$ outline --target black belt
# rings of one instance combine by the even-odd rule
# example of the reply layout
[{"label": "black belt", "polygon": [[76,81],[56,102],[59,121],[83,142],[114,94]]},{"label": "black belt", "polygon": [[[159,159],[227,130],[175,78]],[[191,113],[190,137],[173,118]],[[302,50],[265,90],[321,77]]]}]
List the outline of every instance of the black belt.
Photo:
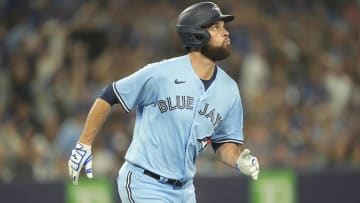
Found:
[{"label": "black belt", "polygon": [[[186,182],[182,182],[178,180],[172,179],[166,179],[165,183],[175,186],[179,186],[180,187],[184,185],[185,183]],[[146,170],[144,170],[144,174],[145,174],[157,180],[160,180],[161,178],[161,176],[150,171]]]}]

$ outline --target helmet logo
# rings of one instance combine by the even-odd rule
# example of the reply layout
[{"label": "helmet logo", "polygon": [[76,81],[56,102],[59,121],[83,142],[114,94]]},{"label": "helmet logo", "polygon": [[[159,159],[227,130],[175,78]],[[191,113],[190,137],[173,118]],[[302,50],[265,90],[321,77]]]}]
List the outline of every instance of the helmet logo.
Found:
[{"label": "helmet logo", "polygon": [[216,5],[215,4],[212,8],[212,10],[214,10],[220,13],[221,13],[220,8]]}]

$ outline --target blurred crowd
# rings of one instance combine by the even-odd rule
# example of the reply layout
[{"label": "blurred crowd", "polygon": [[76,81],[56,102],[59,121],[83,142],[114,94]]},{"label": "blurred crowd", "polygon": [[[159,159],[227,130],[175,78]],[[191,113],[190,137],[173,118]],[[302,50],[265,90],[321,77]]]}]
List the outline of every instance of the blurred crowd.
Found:
[{"label": "blurred crowd", "polygon": [[[186,53],[175,32],[177,16],[185,7],[197,1],[157,0],[89,0],[0,0],[0,182],[25,181],[47,182],[67,178],[67,159],[81,133],[87,113],[100,90],[106,85],[127,75],[147,64]],[[320,170],[329,169],[356,170],[360,168],[360,1],[336,0],[321,1],[291,0],[229,0],[217,2],[225,13],[236,15],[235,21],[228,25],[232,44],[232,56],[219,64],[239,83],[244,109],[244,128],[245,144],[259,159],[262,169],[279,168],[291,168],[297,170]],[[124,154],[131,140],[135,113],[126,114],[117,104],[96,139],[93,148],[94,175],[114,177],[124,160]],[[198,175],[216,176],[239,174],[234,170],[216,160],[213,150],[209,148],[198,158]]]}]

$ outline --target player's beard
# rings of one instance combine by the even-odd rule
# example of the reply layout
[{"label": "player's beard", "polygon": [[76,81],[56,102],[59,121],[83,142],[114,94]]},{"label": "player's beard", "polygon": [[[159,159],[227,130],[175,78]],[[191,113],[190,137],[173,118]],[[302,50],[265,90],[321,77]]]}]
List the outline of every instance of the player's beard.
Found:
[{"label": "player's beard", "polygon": [[201,48],[201,53],[207,57],[208,58],[215,62],[218,61],[220,61],[226,59],[229,55],[230,57],[230,46],[226,47],[226,46],[215,47],[208,44],[208,45],[205,46]]}]

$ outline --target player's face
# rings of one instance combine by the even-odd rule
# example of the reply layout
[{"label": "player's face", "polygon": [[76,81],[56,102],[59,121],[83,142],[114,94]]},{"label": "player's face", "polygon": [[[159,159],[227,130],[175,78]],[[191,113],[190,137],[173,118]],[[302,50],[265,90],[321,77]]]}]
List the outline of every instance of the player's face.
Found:
[{"label": "player's face", "polygon": [[214,61],[218,61],[222,60],[226,58],[230,55],[230,43],[229,32],[225,29],[224,25],[225,25],[223,21],[218,21],[212,25],[207,29],[211,36],[208,45],[204,47],[201,49],[201,53],[209,58]]}]

